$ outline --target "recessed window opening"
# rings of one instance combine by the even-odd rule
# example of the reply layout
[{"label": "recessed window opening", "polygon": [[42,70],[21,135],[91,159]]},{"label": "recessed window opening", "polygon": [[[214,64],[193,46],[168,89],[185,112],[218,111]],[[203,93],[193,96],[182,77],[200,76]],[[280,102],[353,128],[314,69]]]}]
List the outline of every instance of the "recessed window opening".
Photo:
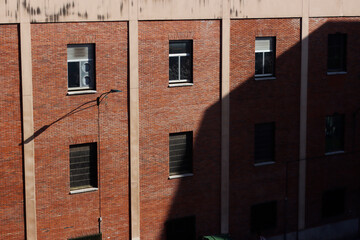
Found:
[{"label": "recessed window opening", "polygon": [[89,90],[95,90],[95,82],[94,71],[95,67],[94,60],[94,48],[95,48],[94,44],[79,44],[75,45],[67,45],[67,53],[68,75],[68,91]]},{"label": "recessed window opening", "polygon": [[70,190],[75,190],[89,188],[97,188],[97,143],[88,143],[86,144],[70,145]]},{"label": "recessed window opening", "polygon": [[193,45],[192,40],[183,40],[179,41],[178,40],[174,41],[169,41],[169,84],[188,83],[192,83],[192,49]]},{"label": "recessed window opening", "polygon": [[255,77],[257,78],[272,77],[276,74],[274,73],[275,65],[275,37],[256,37],[255,44]]},{"label": "recessed window opening", "polygon": [[193,132],[183,132],[181,133],[170,133],[169,138],[169,176],[183,174],[192,173],[192,157],[193,151],[192,147],[193,141]]}]

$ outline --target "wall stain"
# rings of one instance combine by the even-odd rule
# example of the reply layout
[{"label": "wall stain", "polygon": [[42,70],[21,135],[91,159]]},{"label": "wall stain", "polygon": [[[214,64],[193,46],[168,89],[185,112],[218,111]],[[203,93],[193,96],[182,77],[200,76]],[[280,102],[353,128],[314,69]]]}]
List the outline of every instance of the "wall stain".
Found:
[{"label": "wall stain", "polygon": [[103,15],[97,15],[97,19],[101,21],[103,21],[105,18],[105,16]]},{"label": "wall stain", "polygon": [[[75,8],[75,2],[73,1],[67,3],[63,5],[56,11],[52,14],[45,14],[45,22],[58,22],[60,18],[61,17],[65,17],[71,15],[71,10]],[[26,12],[30,15],[32,16],[41,15],[43,11],[40,7],[36,7],[32,6],[31,5],[29,0],[23,0],[21,3],[22,7],[25,8]],[[87,19],[88,17],[88,13],[86,12],[83,14],[79,12],[77,13],[78,17]],[[98,19],[100,20],[104,20],[106,16],[102,15],[98,15]],[[121,11],[123,7],[123,4],[121,4]],[[33,18],[31,22],[36,22]],[[107,14],[107,18],[109,18],[109,14]],[[17,4],[18,9],[19,8],[19,4]],[[17,19],[17,14],[16,17]]]},{"label": "wall stain", "polygon": [[71,3],[73,4],[69,3],[65,4],[61,7],[59,9],[57,13],[51,14],[50,15],[46,14],[46,18],[45,21],[48,22],[48,21],[53,22],[51,21],[58,22],[61,15],[62,16],[69,16],[71,8],[74,8],[74,2]]}]

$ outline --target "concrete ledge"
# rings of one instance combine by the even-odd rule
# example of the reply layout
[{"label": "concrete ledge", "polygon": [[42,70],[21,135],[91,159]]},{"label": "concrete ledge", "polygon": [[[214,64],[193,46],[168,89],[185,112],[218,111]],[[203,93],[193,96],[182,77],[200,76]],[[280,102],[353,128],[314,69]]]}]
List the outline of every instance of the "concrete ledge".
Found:
[{"label": "concrete ledge", "polygon": [[89,192],[97,191],[99,189],[97,188],[84,188],[86,189],[71,190],[70,193],[71,195],[76,194],[82,193]]},{"label": "concrete ledge", "polygon": [[90,94],[94,94],[98,92],[95,90],[86,90],[80,91],[80,90],[78,91],[70,91],[66,94],[69,95],[75,95]]},{"label": "concrete ledge", "polygon": [[188,174],[182,174],[169,176],[168,180],[169,178],[169,180],[179,178],[192,176],[195,174],[191,173],[186,173]]}]

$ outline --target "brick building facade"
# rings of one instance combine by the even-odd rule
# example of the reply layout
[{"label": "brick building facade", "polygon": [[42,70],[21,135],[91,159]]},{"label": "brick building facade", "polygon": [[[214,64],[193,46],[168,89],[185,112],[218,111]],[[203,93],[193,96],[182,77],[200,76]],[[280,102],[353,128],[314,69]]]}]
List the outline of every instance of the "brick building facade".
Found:
[{"label": "brick building facade", "polygon": [[[266,3],[242,3],[214,0],[197,3],[187,0],[186,4],[154,1],[92,1],[97,9],[64,0],[59,4],[41,4],[34,1],[19,3],[17,8],[13,3],[0,3],[6,14],[0,13],[0,79],[4,91],[0,98],[0,165],[0,201],[0,239],[71,239],[91,235],[96,239],[197,239],[204,235],[229,234],[232,239],[254,239],[259,232],[268,239],[354,239],[359,236],[360,197],[359,156],[360,129],[359,64],[360,37],[358,4],[350,5],[342,4],[342,13],[337,12],[338,6],[329,7],[329,11],[319,10],[319,0],[296,0],[293,7],[280,0],[269,7]],[[180,16],[170,8],[185,13]]]}]

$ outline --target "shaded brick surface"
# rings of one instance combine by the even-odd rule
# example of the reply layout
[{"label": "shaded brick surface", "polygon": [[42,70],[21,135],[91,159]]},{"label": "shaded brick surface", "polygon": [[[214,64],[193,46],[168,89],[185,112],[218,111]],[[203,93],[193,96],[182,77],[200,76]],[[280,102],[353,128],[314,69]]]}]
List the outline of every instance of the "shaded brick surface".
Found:
[{"label": "shaded brick surface", "polygon": [[2,89],[0,96],[0,139],[1,143],[0,148],[0,183],[1,187],[0,196],[0,239],[6,239],[13,240],[24,239],[24,206],[23,183],[23,166],[21,140],[22,142],[21,116],[20,75],[18,25],[0,25],[0,81]]},{"label": "shaded brick surface", "polygon": [[[139,59],[140,107],[140,170],[141,212],[141,239],[165,239],[164,230],[164,225],[167,220],[182,217],[196,215],[196,229],[197,235],[219,233],[220,229],[219,217],[220,213],[220,106],[220,21],[154,21],[154,22],[139,22]],[[188,40],[193,40],[193,86],[169,88],[169,40]],[[169,180],[169,133],[183,132],[186,131],[193,131],[194,140],[193,157],[193,171],[195,176]]]},{"label": "shaded brick surface", "polygon": [[[300,53],[300,19],[250,19],[248,20],[231,20],[230,72],[230,86],[231,90],[230,97],[230,233],[234,239],[251,239],[255,236],[250,231],[251,206],[260,203],[277,201],[277,223],[276,228],[263,232],[265,236],[277,235],[285,230],[285,221],[287,225],[287,231],[296,231],[297,217],[297,194],[299,130]],[[259,166],[254,166],[254,124],[268,122],[275,122],[275,162],[269,165]],[[276,37],[276,45],[275,79],[269,80],[255,80],[254,76],[255,70],[255,37]],[[288,174],[288,203],[284,201],[286,194],[286,174]]]},{"label": "shaded brick surface", "polygon": [[[359,216],[360,188],[360,178],[359,174],[360,168],[359,156],[360,116],[356,112],[360,107],[360,70],[359,66],[360,58],[360,46],[359,17],[343,17],[339,18],[310,18],[310,27],[309,50],[308,110],[307,149],[307,155],[310,160],[307,165],[307,178],[308,186],[306,194],[307,208],[307,227],[311,227],[357,217]],[[328,34],[334,34],[338,32],[347,34],[347,74],[327,75]],[[343,114],[345,122],[344,131],[344,153],[335,155],[325,156],[325,117],[334,113]],[[322,196],[324,191],[338,188],[345,188],[345,210],[343,214],[327,219],[322,217]]]}]

